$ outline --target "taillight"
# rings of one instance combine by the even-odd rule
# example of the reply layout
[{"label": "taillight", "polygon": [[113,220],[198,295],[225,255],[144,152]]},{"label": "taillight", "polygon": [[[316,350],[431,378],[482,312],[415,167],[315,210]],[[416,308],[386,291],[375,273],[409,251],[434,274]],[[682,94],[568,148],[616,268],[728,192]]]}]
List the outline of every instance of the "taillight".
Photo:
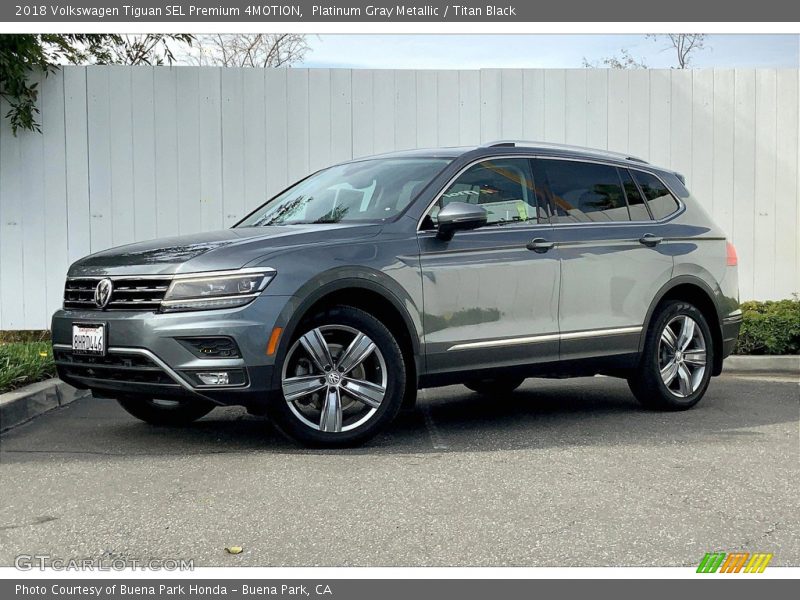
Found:
[{"label": "taillight", "polygon": [[726,246],[727,256],[726,263],[727,261],[727,266],[738,266],[738,258],[737,253],[735,247],[731,242],[727,242]]}]

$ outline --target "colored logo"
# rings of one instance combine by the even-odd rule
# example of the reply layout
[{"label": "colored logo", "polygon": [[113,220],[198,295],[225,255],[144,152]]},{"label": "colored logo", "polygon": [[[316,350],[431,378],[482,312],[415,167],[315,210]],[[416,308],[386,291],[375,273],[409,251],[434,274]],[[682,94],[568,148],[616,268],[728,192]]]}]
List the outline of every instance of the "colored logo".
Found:
[{"label": "colored logo", "polygon": [[730,553],[719,552],[715,553],[706,553],[704,557],[701,561],[696,571],[698,573],[763,573],[773,557],[772,553]]}]

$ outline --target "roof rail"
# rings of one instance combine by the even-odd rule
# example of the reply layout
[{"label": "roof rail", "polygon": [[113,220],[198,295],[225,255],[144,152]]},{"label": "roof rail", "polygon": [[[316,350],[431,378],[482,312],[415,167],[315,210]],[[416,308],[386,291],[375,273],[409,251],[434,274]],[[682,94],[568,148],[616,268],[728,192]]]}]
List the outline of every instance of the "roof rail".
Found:
[{"label": "roof rail", "polygon": [[643,159],[625,154],[601,149],[588,148],[574,145],[560,144],[546,142],[522,140],[497,140],[482,144],[480,147],[486,148],[501,147],[528,147],[557,150],[561,150],[577,152],[599,156],[604,156],[646,164],[650,164]]}]

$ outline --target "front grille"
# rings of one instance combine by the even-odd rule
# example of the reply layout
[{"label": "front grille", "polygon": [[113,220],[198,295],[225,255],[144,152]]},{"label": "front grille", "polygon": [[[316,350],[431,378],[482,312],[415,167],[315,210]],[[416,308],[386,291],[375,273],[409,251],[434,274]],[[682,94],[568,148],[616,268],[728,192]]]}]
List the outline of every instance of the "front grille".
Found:
[{"label": "front grille", "polygon": [[[135,278],[113,278],[113,289],[110,300],[105,309],[110,310],[157,311],[171,281],[166,278],[155,278],[137,277]],[[64,308],[99,310],[94,300],[95,289],[102,278],[81,278],[67,279],[64,292]]]},{"label": "front grille", "polygon": [[123,353],[110,353],[105,356],[93,356],[77,355],[68,350],[54,349],[54,356],[55,362],[66,377],[92,383],[101,384],[104,382],[117,383],[147,384],[168,387],[179,387],[179,384],[151,359],[144,355]]}]

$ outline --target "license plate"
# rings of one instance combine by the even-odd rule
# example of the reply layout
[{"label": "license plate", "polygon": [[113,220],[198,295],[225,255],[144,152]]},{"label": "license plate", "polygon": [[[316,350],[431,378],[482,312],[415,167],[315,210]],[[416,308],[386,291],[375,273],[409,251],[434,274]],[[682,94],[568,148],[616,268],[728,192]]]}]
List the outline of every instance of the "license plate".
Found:
[{"label": "license plate", "polygon": [[72,329],[72,349],[74,353],[88,355],[105,355],[106,351],[105,324],[73,324]]}]

